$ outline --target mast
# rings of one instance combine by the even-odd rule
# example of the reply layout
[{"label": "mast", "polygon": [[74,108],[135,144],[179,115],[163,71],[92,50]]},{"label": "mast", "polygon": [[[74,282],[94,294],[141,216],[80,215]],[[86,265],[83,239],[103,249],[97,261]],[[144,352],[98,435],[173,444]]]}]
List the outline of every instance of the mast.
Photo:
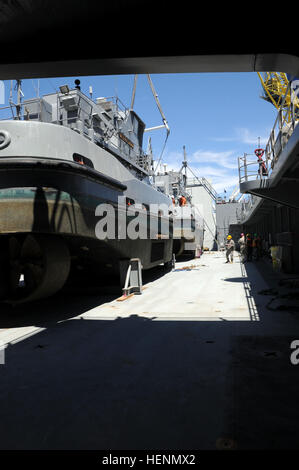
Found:
[{"label": "mast", "polygon": [[20,120],[21,118],[22,99],[22,96],[24,96],[22,92],[21,87],[22,80],[18,79],[16,80],[17,84],[17,100],[16,107],[17,119]]},{"label": "mast", "polygon": [[[183,188],[184,192],[186,190],[187,182],[187,169],[188,165],[187,161],[186,152],[185,146],[183,146],[183,153],[184,159],[182,163],[182,166],[179,172],[181,175],[182,173],[183,181]],[[184,174],[183,172],[184,169]]]},{"label": "mast", "polygon": [[14,119],[13,102],[12,94],[13,92],[13,80],[10,81],[10,86],[9,103],[12,115],[13,120]]},{"label": "mast", "polygon": [[184,182],[184,190],[186,190],[187,180],[187,165],[188,167],[187,160],[185,146],[183,146],[184,161],[182,163],[182,169],[184,168],[185,171],[184,172],[183,178]]}]

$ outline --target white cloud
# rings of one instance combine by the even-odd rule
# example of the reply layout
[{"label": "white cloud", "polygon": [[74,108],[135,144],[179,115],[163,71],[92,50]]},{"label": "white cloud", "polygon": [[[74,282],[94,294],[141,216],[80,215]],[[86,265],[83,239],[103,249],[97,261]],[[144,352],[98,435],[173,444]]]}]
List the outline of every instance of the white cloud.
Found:
[{"label": "white cloud", "polygon": [[197,163],[213,163],[221,167],[232,169],[238,169],[237,157],[233,151],[218,152],[198,150],[192,154],[190,158],[190,162]]},{"label": "white cloud", "polygon": [[210,139],[216,142],[235,142],[237,140],[236,137],[216,137],[212,139]]},{"label": "white cloud", "polygon": [[[220,152],[197,150],[192,154],[187,156],[188,163],[191,168],[195,168],[200,175],[206,177],[207,174],[215,176],[219,175],[222,176],[226,175],[228,170],[233,170],[237,171],[238,167],[237,155],[232,151]],[[170,170],[178,171],[182,168],[183,156],[181,152],[171,152],[163,157],[163,163],[167,163],[167,169]]]},{"label": "white cloud", "polygon": [[266,136],[262,136],[258,135],[257,134],[252,132],[247,128],[236,128],[235,131],[236,132],[238,137],[239,137],[240,142],[251,145],[257,146],[258,144],[258,137],[260,137],[260,144],[262,145],[266,145],[268,141],[270,132],[270,129]]},{"label": "white cloud", "polygon": [[232,189],[238,184],[239,180],[237,171],[233,171],[230,169],[224,167],[204,165],[197,165],[193,167],[196,175],[204,177],[211,182],[212,185],[217,192],[222,193],[225,188],[228,194],[229,194]]},{"label": "white cloud", "polygon": [[266,136],[265,134],[265,130],[263,130],[263,133],[254,132],[246,128],[235,128],[234,131],[235,136],[227,137],[216,137],[211,140],[218,142],[236,142],[244,144],[251,145],[256,147],[258,144],[258,137],[260,137],[260,144],[264,146],[267,144],[270,135],[271,129],[266,129]]},{"label": "white cloud", "polygon": [[206,177],[206,175],[217,177],[217,176],[222,177],[226,176],[228,172],[226,168],[222,168],[214,166],[204,165],[197,165],[193,167],[196,171],[196,174],[200,174],[202,176]]},{"label": "white cloud", "polygon": [[234,188],[239,184],[239,180],[238,176],[232,175],[228,175],[225,177],[211,177],[213,178],[206,177],[207,179],[211,179],[211,183],[214,188],[217,192],[218,193],[222,193],[225,189],[227,192],[228,197],[229,195]]}]

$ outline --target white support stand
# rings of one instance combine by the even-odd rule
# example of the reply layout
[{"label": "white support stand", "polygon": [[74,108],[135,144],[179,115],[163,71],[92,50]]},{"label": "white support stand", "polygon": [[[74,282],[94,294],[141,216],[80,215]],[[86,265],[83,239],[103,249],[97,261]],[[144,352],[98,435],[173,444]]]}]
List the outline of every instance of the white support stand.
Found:
[{"label": "white support stand", "polygon": [[175,265],[176,261],[175,255],[173,252],[172,263],[172,269],[174,270],[175,269]]},{"label": "white support stand", "polygon": [[127,268],[125,282],[123,289],[123,296],[127,296],[131,294],[142,294],[142,285],[141,262],[139,258],[135,258],[129,260],[121,261],[121,270],[123,273],[126,265]]}]

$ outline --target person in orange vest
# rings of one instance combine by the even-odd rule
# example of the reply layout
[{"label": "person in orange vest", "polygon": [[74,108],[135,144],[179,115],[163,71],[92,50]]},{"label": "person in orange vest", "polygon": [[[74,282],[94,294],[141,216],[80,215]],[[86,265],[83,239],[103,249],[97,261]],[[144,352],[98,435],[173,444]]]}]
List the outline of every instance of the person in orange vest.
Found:
[{"label": "person in orange vest", "polygon": [[182,195],[179,200],[180,207],[181,206],[185,206],[187,202],[186,198],[184,198],[186,197]]}]

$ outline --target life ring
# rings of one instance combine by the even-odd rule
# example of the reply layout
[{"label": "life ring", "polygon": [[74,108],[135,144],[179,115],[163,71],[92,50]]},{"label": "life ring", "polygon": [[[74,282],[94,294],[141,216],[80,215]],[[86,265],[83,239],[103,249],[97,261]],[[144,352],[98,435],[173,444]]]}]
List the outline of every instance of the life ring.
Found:
[{"label": "life ring", "polygon": [[[11,140],[11,136],[10,135],[7,131],[3,130],[0,130],[0,150],[6,147],[10,144]],[[3,137],[3,141],[2,139]]]}]

